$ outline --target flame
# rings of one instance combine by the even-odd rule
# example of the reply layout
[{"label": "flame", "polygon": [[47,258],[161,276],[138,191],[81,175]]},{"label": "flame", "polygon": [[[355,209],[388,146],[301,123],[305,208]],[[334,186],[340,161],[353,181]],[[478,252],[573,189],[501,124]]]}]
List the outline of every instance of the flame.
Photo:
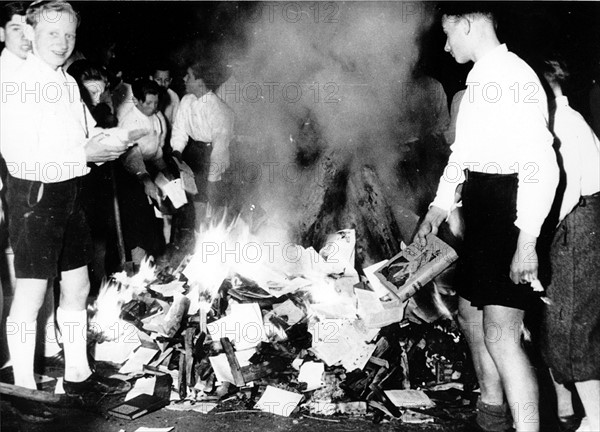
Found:
[{"label": "flame", "polygon": [[104,281],[101,287],[97,298],[92,307],[96,311],[90,321],[90,330],[104,340],[111,340],[118,339],[120,335],[119,328],[124,332],[125,327],[125,323],[120,317],[122,306],[128,302],[133,298],[133,290],[115,280]]}]

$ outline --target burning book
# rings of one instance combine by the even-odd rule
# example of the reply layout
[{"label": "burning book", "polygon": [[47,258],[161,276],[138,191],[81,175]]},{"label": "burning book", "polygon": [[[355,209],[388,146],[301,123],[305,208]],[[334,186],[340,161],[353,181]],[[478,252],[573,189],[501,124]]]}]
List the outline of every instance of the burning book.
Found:
[{"label": "burning book", "polygon": [[402,302],[414,295],[417,291],[458,259],[456,251],[437,237],[430,234],[427,238],[427,246],[422,246],[417,242],[412,243],[378,269],[375,273],[380,280],[390,292]]}]

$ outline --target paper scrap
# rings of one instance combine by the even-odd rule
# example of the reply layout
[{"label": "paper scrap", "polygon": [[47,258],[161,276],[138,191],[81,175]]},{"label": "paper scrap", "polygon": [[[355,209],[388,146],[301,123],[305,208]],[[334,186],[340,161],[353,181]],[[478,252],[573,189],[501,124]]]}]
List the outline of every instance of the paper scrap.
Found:
[{"label": "paper scrap", "polygon": [[201,413],[206,414],[213,410],[218,404],[213,402],[208,402],[202,401],[198,402],[196,401],[184,400],[184,401],[172,403],[165,408],[172,411],[193,411]]},{"label": "paper scrap", "polygon": [[218,340],[224,337],[228,337],[235,346],[236,350],[240,351],[256,347],[261,342],[268,340],[264,326],[262,314],[258,303],[238,304],[234,303],[231,307],[231,313],[225,317],[207,325],[207,328],[213,340]]},{"label": "paper scrap", "polygon": [[310,391],[314,390],[323,386],[322,377],[324,370],[324,364],[320,362],[305,362],[300,368],[298,379],[299,382],[303,382],[307,383],[306,391]]},{"label": "paper scrap", "polygon": [[364,273],[367,278],[372,289],[377,294],[379,298],[390,295],[390,292],[375,274],[375,272],[385,264],[388,260],[384,260],[370,266],[363,268]]},{"label": "paper scrap", "polygon": [[194,174],[192,170],[185,162],[181,162],[176,158],[174,158],[180,172],[180,180],[182,181],[183,189],[187,192],[193,195],[197,194],[198,192],[197,186],[196,186]]},{"label": "paper scrap", "polygon": [[161,188],[165,195],[165,196],[169,198],[175,209],[178,209],[187,203],[187,198],[185,194],[185,190],[181,179],[174,179],[165,185]]},{"label": "paper scrap", "polygon": [[286,320],[287,324],[291,326],[297,323],[303,319],[305,315],[303,311],[295,305],[292,301],[288,299],[284,302],[273,307],[273,312],[278,316]]},{"label": "paper scrap", "polygon": [[[218,382],[228,382],[234,384],[234,380],[229,362],[225,353],[216,356],[208,357]],[[235,354],[239,365],[242,367],[250,365],[249,359],[256,353],[256,349],[250,349],[248,350],[236,351]]]},{"label": "paper scrap", "polygon": [[421,390],[385,390],[384,392],[393,404],[398,407],[431,407],[435,406],[432,400]]},{"label": "paper scrap", "polygon": [[175,280],[167,284],[154,284],[149,286],[150,289],[160,294],[165,297],[172,297],[176,294],[182,294],[185,290],[184,286],[185,284],[184,282]]},{"label": "paper scrap", "polygon": [[158,428],[144,427],[140,427],[133,432],[169,432],[173,430],[174,428],[175,427]]},{"label": "paper scrap", "polygon": [[267,386],[267,387],[263,394],[255,406],[256,408],[269,413],[288,417],[301,401],[303,396],[300,394],[287,391],[271,386]]},{"label": "paper scrap", "polygon": [[123,400],[128,401],[137,396],[141,394],[153,395],[156,383],[156,376],[146,378],[139,378],[135,383],[131,390],[127,394]]},{"label": "paper scrap", "polygon": [[124,374],[128,374],[138,372],[143,372],[144,365],[147,365],[158,352],[158,349],[154,349],[141,347],[134,351],[127,361],[121,368],[118,373]]},{"label": "paper scrap", "polygon": [[369,328],[381,328],[394,323],[402,321],[404,317],[404,313],[406,302],[402,303],[398,300],[386,302],[381,302],[377,293],[370,291],[359,289],[355,289],[355,293],[358,300],[358,315],[365,321],[365,325]]},{"label": "paper scrap", "polygon": [[54,391],[54,393],[58,395],[63,394],[65,394],[64,387],[63,388],[64,379],[63,377],[59,377],[57,380],[56,385]]}]

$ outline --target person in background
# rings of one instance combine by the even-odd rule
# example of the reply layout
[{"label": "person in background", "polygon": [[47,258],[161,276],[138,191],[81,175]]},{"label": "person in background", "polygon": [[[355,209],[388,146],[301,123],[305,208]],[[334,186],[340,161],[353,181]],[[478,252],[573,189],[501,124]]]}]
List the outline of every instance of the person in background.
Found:
[{"label": "person in background", "polygon": [[[600,141],[581,115],[570,107],[568,99],[563,93],[563,87],[569,76],[563,60],[553,59],[545,62],[544,77],[551,88],[553,100],[551,114],[554,135],[557,139],[564,185],[558,189],[565,191],[556,198],[560,205],[559,218],[560,224],[555,232],[550,254],[551,270],[551,282],[547,288],[547,295],[551,302],[545,306],[545,315],[542,328],[542,353],[550,369],[556,388],[559,421],[562,431],[573,430],[589,432],[600,430],[600,333],[600,298],[597,293],[600,282],[600,230]],[[571,389],[573,384],[584,407],[586,416],[577,429],[578,420],[573,409]]]},{"label": "person in background", "polygon": [[176,92],[169,88],[172,81],[171,72],[171,68],[164,64],[157,64],[153,72],[151,79],[159,85],[165,91],[164,100],[161,100],[160,109],[168,122],[169,129],[172,127],[180,101],[179,97]]},{"label": "person in background", "polygon": [[227,182],[223,181],[223,176],[230,164],[230,144],[234,136],[234,113],[214,92],[222,82],[216,67],[197,62],[188,67],[184,80],[186,88],[186,94],[182,99],[176,114],[172,132],[171,143],[174,158],[187,163],[194,172],[198,194],[193,197],[197,227],[211,215],[210,211],[219,211],[227,205],[228,197]]},{"label": "person in background", "polygon": [[[114,250],[115,228],[114,220],[112,175],[114,160],[100,165],[89,163],[90,173],[84,177],[82,187],[82,203],[91,232],[94,249],[94,258],[89,266],[90,279],[92,292],[97,292],[103,280],[107,275],[107,254]],[[110,105],[101,101],[106,92],[107,78],[103,68],[87,60],[78,60],[69,65],[68,72],[76,81],[83,101],[91,113],[98,127],[105,128],[111,128],[117,126],[117,121],[111,110]],[[108,257],[108,262],[112,261]]]},{"label": "person in background", "polygon": [[158,208],[162,201],[162,193],[153,180],[158,172],[162,172],[168,180],[172,178],[163,159],[163,150],[167,128],[166,121],[163,115],[158,109],[160,88],[158,84],[148,79],[139,79],[132,84],[134,108],[121,117],[119,127],[129,131],[144,130],[149,133],[135,142],[137,143],[121,158],[125,170],[121,172],[118,178],[120,206],[122,210],[122,221],[126,247],[130,252],[134,263],[139,264],[145,255],[157,256],[164,246],[161,234],[161,225],[155,216],[153,206],[149,201],[155,202]]},{"label": "person in background", "polygon": [[[90,286],[87,265],[91,259],[91,238],[81,205],[80,179],[88,172],[87,161],[102,162],[116,158],[127,149],[127,141],[94,128],[95,122],[81,99],[75,80],[63,71],[62,66],[73,51],[79,18],[70,4],[63,1],[34,1],[27,9],[26,37],[32,41],[33,54],[29,55],[17,72],[21,85],[6,90],[0,122],[0,146],[8,166],[7,197],[10,240],[15,254],[16,287],[7,322],[7,340],[13,366],[14,384],[36,390],[33,368],[38,313],[43,303],[49,280],[60,276],[60,298],[56,316],[65,358],[64,390],[68,396],[84,400],[101,394],[122,393],[130,389],[130,384],[120,380],[106,378],[94,372],[88,361],[86,345],[87,323],[86,304]],[[19,401],[18,411],[35,419],[49,421],[53,418],[52,412],[23,399]],[[24,93],[35,84],[56,87],[55,98],[39,98],[34,92]]]},{"label": "person in background", "polygon": [[[527,101],[522,90],[517,98],[510,88],[516,83],[535,83],[541,90],[541,83],[532,69],[497,39],[495,16],[489,4],[472,2],[458,3],[445,2],[440,4],[442,11],[442,28],[446,36],[445,50],[460,64],[474,62],[466,80],[467,90],[461,102],[456,125],[456,136],[448,163],[439,184],[436,196],[417,232],[416,239],[424,245],[430,232],[435,234],[456,205],[456,192],[459,185],[465,226],[462,255],[458,266],[459,323],[469,345],[481,392],[477,405],[476,428],[486,431],[512,430],[513,422],[517,431],[539,431],[538,389],[536,375],[521,344],[522,328],[525,311],[536,299],[530,284],[537,280],[538,263],[535,248],[541,227],[551,207],[558,181],[558,169],[552,145],[554,139],[548,129],[547,98]],[[531,173],[528,167],[534,161],[535,181],[529,181]],[[494,86],[495,92],[485,91]]]}]

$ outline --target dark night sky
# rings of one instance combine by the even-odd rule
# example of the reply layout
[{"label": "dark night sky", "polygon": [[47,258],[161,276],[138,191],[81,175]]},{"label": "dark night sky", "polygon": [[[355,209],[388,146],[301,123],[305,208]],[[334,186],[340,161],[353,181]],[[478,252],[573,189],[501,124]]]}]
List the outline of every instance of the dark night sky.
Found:
[{"label": "dark night sky", "polygon": [[[209,55],[212,47],[225,45],[232,48],[225,51],[232,57],[244,52],[244,37],[241,25],[257,4],[250,2],[236,2],[114,1],[72,2],[80,11],[83,19],[78,35],[78,42],[82,51],[87,54],[94,51],[94,47],[109,40],[115,40],[118,44],[117,55],[126,67],[140,72],[155,58],[168,57],[176,63],[181,63],[193,53],[204,51]],[[547,53],[557,50],[569,61],[577,86],[571,90],[572,99],[577,99],[577,95],[585,93],[600,59],[600,2],[500,2],[499,35],[509,48],[531,63]],[[460,85],[469,67],[458,66],[450,56],[443,52],[444,37],[439,26],[435,25],[423,38],[422,59],[425,71],[442,82],[450,96]],[[231,59],[217,58],[225,63]]]}]

